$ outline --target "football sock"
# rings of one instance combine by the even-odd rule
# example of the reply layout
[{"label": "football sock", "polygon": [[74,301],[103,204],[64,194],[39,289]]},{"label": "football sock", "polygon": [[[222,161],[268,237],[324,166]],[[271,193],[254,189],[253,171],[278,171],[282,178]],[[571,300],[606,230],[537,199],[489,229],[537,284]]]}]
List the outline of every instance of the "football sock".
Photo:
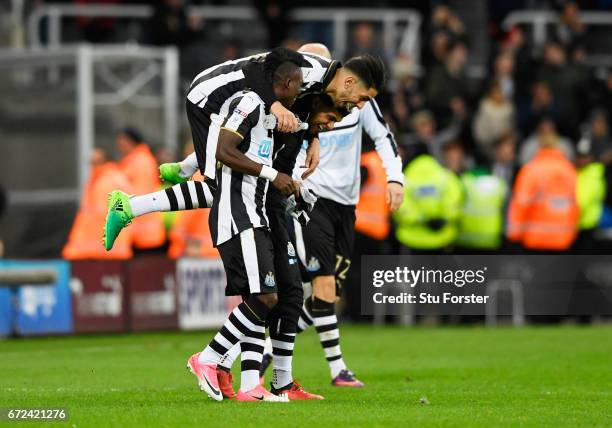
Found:
[{"label": "football sock", "polygon": [[254,296],[247,299],[248,308],[252,310],[250,316],[243,325],[247,329],[240,339],[241,355],[241,377],[240,390],[244,392],[251,390],[259,385],[259,376],[263,354],[265,341],[265,320],[271,310]]},{"label": "football sock", "polygon": [[218,366],[219,367],[227,371],[230,371],[233,364],[240,354],[241,351],[239,342],[224,354]]},{"label": "football sock", "polygon": [[313,320],[311,314],[312,302],[311,298],[305,300],[301,310],[298,322],[297,333],[301,333],[313,324]]},{"label": "football sock", "polygon": [[183,160],[179,162],[180,170],[179,175],[184,178],[190,178],[195,174],[198,169],[198,165],[196,153],[193,152]]},{"label": "football sock", "polygon": [[200,181],[189,181],[155,192],[138,196],[134,196],[130,198],[130,205],[133,215],[136,217],[153,212],[160,212],[186,210],[198,208],[207,208],[212,207],[213,195],[208,184]]},{"label": "football sock", "polygon": [[332,378],[334,378],[343,370],[347,368],[343,360],[339,342],[339,334],[338,323],[335,311],[335,307],[334,303],[329,303],[314,297],[312,300],[312,318],[327,360],[329,365]]},{"label": "football sock", "polygon": [[267,354],[272,354],[273,352],[273,348],[271,338],[268,336],[266,339],[264,347],[264,355]]},{"label": "football sock", "polygon": [[279,389],[288,385],[293,382],[292,373],[292,358],[296,333],[278,333],[271,331],[270,336],[272,345],[273,361],[273,378],[272,383],[275,389]]},{"label": "football sock", "polygon": [[268,307],[260,301],[254,296],[252,296],[235,307],[222,327],[202,352],[199,357],[200,364],[213,364],[217,365],[222,361],[223,357],[234,345],[243,340],[247,341],[255,347],[259,346],[259,364],[256,364],[257,358],[252,362],[255,364],[248,363],[247,366],[256,365],[257,374],[259,371],[259,365],[261,361],[261,352],[263,352],[263,343],[265,339],[265,319],[269,311]]}]

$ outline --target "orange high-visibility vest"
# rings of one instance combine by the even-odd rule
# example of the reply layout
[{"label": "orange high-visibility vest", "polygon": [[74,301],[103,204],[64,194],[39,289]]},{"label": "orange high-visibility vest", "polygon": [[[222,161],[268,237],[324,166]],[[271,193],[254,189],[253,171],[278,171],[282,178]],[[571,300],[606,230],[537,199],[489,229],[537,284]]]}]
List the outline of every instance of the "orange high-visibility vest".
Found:
[{"label": "orange high-visibility vest", "polygon": [[389,208],[386,200],[387,196],[387,176],[380,157],[376,151],[372,151],[361,154],[361,166],[366,167],[368,172],[367,178],[360,191],[360,199],[356,209],[356,218],[355,229],[359,232],[378,240],[385,239],[388,235],[390,230],[389,215]]},{"label": "orange high-visibility vest", "polygon": [[[157,167],[157,162],[150,149],[146,144],[139,144],[127,155],[120,161],[119,166],[124,173],[128,178],[132,186],[134,194],[140,195],[157,191],[159,190],[160,184],[159,173]],[[163,221],[163,217],[161,213],[150,213],[135,219],[130,227],[133,231],[134,236],[133,239],[134,247],[141,249],[155,248],[163,245],[166,238],[166,234]]]},{"label": "orange high-visibility vest", "polygon": [[215,247],[214,249],[208,221],[210,209],[193,209],[195,210],[182,211],[177,214],[175,221],[169,235],[170,243],[168,251],[168,256],[174,259],[185,256],[189,244],[197,245],[197,256],[201,257],[218,258],[219,254]]},{"label": "orange high-visibility vest", "polygon": [[108,194],[113,190],[132,191],[128,180],[115,163],[109,162],[93,169],[91,175],[83,193],[82,200],[66,244],[62,252],[63,257],[70,260],[85,259],[127,259],[132,257],[132,228],[127,228],[120,234],[111,251],[105,251],[102,242],[102,233],[105,221]]},{"label": "orange high-visibility vest", "polygon": [[576,198],[577,177],[575,168],[564,156],[560,150],[549,148],[540,150],[533,159],[520,170],[517,177],[509,207],[507,227],[507,235],[510,240],[521,242],[525,248],[539,250],[555,250],[560,251],[569,249],[577,234],[579,214]]}]

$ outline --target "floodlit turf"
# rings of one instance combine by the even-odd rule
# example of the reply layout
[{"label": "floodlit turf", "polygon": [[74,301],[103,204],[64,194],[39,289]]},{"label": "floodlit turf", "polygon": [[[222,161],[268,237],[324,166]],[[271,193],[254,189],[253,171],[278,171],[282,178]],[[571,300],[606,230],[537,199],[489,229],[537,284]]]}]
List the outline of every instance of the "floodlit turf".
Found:
[{"label": "floodlit turf", "polygon": [[324,402],[259,403],[213,402],[197,389],[195,378],[185,370],[186,358],[210,339],[211,333],[173,333],[33,339],[0,341],[0,405],[21,407],[64,406],[70,410],[70,421],[61,426],[81,427],[96,426],[232,427],[361,426],[552,426],[612,426],[612,326],[518,328],[383,328],[343,326],[342,345],[346,361],[367,385],[361,390],[332,388],[329,384],[329,373],[315,334],[311,331],[298,338],[295,365],[296,376],[310,389],[327,397]]}]

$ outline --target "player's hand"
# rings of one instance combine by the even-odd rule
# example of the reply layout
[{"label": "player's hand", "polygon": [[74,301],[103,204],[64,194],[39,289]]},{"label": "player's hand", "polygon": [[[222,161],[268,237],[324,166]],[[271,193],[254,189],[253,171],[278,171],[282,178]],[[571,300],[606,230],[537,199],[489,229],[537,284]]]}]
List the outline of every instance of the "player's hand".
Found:
[{"label": "player's hand", "polygon": [[404,197],[404,193],[403,186],[398,183],[392,182],[387,184],[387,203],[391,211],[391,212],[395,212],[399,208],[403,201]]},{"label": "player's hand", "polygon": [[278,172],[276,179],[272,183],[281,193],[284,196],[288,196],[295,193],[297,188],[299,192],[299,183],[296,188],[296,183],[291,177],[286,174]]},{"label": "player's hand", "polygon": [[302,167],[307,169],[302,173],[301,179],[306,180],[316,169],[320,161],[320,142],[318,138],[315,138],[311,140],[306,153],[305,163]]},{"label": "player's hand", "polygon": [[294,180],[294,190],[293,195],[295,196],[296,200],[301,198],[301,188],[302,182],[300,181]]},{"label": "player's hand", "polygon": [[276,101],[271,105],[270,112],[276,117],[277,121],[277,125],[276,129],[281,132],[285,133],[289,133],[297,131],[299,126],[296,116],[290,111],[286,108],[278,101]]}]

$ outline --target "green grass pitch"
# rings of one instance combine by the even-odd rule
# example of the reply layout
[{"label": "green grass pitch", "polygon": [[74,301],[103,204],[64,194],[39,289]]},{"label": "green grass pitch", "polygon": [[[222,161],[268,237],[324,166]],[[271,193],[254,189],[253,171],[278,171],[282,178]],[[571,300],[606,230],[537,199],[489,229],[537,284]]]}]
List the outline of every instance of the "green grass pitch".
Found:
[{"label": "green grass pitch", "polygon": [[342,344],[346,362],[367,385],[361,390],[332,388],[329,383],[329,372],[316,336],[312,330],[298,337],[294,367],[296,377],[309,389],[324,395],[327,400],[320,402],[263,403],[213,402],[197,389],[195,378],[184,369],[187,357],[209,341],[211,332],[133,334],[129,335],[23,339],[0,341],[0,407],[66,406],[71,420],[57,425],[72,427],[142,426],[185,427],[296,427],[453,426],[460,427],[533,426],[612,427],[612,326],[591,327],[467,328],[412,328],[357,326],[342,326]]}]

